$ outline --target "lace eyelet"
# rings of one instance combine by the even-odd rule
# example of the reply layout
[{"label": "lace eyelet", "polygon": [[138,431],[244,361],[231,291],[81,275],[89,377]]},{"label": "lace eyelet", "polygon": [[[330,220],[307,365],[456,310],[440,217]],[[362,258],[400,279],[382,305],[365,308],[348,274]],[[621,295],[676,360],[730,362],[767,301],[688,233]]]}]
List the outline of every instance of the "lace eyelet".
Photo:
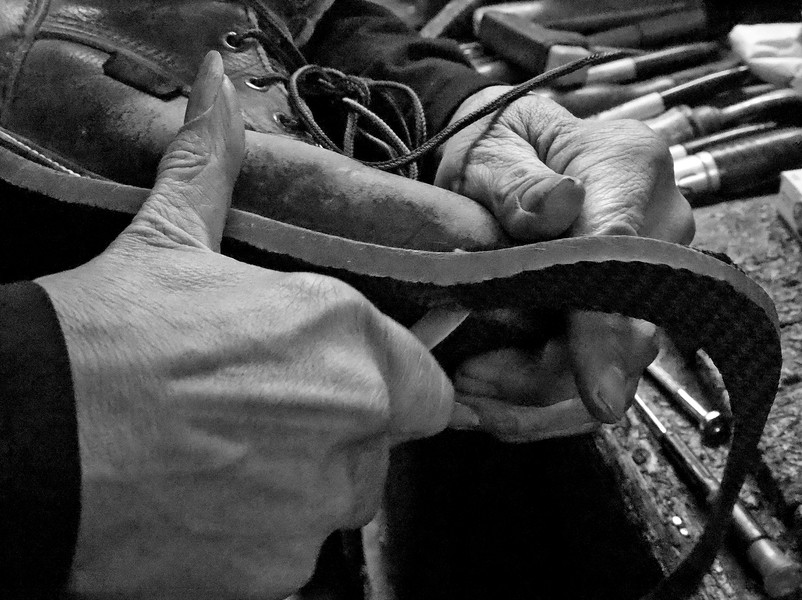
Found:
[{"label": "lace eyelet", "polygon": [[243,40],[238,32],[234,31],[229,31],[222,36],[221,41],[223,47],[228,50],[234,52],[242,52],[245,48],[245,40]]},{"label": "lace eyelet", "polygon": [[269,86],[266,82],[265,84],[262,79],[258,77],[250,77],[245,80],[245,84],[249,87],[255,90],[261,92],[266,92]]},{"label": "lace eyelet", "polygon": [[292,132],[297,132],[302,130],[301,122],[292,116],[282,112],[274,112],[273,117],[274,121],[281,127],[286,130]]}]

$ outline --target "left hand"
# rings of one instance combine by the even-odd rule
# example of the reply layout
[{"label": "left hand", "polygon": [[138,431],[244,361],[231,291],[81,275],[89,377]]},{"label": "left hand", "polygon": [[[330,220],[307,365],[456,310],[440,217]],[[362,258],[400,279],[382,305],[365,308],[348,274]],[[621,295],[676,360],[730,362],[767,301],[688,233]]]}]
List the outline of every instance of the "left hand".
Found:
[{"label": "left hand", "polygon": [[[477,200],[492,212],[510,236],[524,243],[561,237],[614,234],[639,235],[687,245],[695,235],[691,208],[674,183],[673,166],[665,143],[643,124],[636,121],[595,122],[578,119],[552,101],[534,94],[518,99],[499,114],[488,116],[458,133],[444,145],[435,184]],[[566,337],[550,341],[537,356],[511,349],[492,352],[466,361],[458,371],[455,382],[459,401],[473,407],[481,415],[482,427],[509,441],[523,441],[589,432],[601,422],[613,422],[621,418],[632,401],[642,372],[657,355],[654,325],[615,315],[574,311],[569,315]],[[509,90],[507,86],[493,86],[477,92],[462,104],[452,119],[458,119]]]}]

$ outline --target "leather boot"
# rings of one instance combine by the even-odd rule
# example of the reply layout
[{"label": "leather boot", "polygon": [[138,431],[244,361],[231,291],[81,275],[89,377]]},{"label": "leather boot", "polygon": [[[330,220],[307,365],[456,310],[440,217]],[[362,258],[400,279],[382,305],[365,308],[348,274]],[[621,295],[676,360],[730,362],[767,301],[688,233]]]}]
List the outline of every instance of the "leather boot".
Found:
[{"label": "leather boot", "polygon": [[[246,159],[235,191],[234,206],[263,216],[331,234],[386,245],[436,250],[490,248],[503,244],[504,237],[491,215],[477,204],[458,195],[431,186],[377,170],[313,144],[290,107],[282,79],[305,63],[282,19],[268,7],[292,4],[309,9],[291,20],[299,35],[304,37],[328,0],[288,3],[271,0],[6,0],[0,8],[0,138],[4,147],[23,159],[45,164],[66,175],[96,178],[147,188],[153,183],[159,158],[182,123],[188,94],[198,68],[209,49],[221,51],[227,73],[239,94],[246,126]],[[0,169],[0,177],[9,180],[9,171]]]},{"label": "leather boot", "polygon": [[[233,201],[233,207],[307,228],[369,242],[433,250],[471,249],[496,246],[502,238],[493,218],[476,204],[450,192],[373,169],[314,145],[290,107],[285,86],[271,77],[285,77],[305,63],[293,42],[305,39],[330,0],[319,2],[297,0],[294,14],[277,15],[265,1],[153,0],[8,0],[0,6],[0,187],[0,281],[28,278],[77,266],[102,250],[126,224],[126,216],[138,209],[154,179],[160,157],[182,124],[188,96],[198,68],[209,49],[221,52],[227,74],[237,89],[247,130],[247,154]],[[360,597],[363,587],[359,532],[340,532],[329,539],[313,580],[294,599],[349,600]],[[258,245],[230,230],[222,250],[238,259],[279,268],[259,255]],[[385,310],[400,320],[405,316],[396,299]],[[268,0],[277,9],[293,3]]]}]

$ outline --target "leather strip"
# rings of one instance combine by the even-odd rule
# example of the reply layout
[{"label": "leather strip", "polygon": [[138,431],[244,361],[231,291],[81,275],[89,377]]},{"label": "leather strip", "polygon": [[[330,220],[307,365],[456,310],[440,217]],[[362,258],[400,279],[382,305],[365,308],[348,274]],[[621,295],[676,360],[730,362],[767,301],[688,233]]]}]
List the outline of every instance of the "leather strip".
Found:
[{"label": "leather strip", "polygon": [[[383,290],[384,296],[409,299],[424,309],[457,305],[470,309],[500,308],[565,310],[576,309],[610,312],[646,320],[664,328],[675,343],[685,351],[704,349],[719,369],[730,396],[735,423],[732,444],[715,504],[706,528],[695,547],[647,598],[675,600],[692,592],[713,561],[726,531],[735,499],[757,455],[757,445],[777,389],[782,361],[778,320],[773,304],[764,291],[734,266],[694,249],[656,240],[624,236],[602,236],[565,239],[481,252],[426,252],[368,244],[300,228],[232,208],[224,235],[254,248],[260,256],[259,263],[274,268],[314,271],[341,278],[375,299],[377,290]],[[68,202],[133,214],[147,197],[149,190],[58,173],[0,148],[0,176],[15,185]]]}]

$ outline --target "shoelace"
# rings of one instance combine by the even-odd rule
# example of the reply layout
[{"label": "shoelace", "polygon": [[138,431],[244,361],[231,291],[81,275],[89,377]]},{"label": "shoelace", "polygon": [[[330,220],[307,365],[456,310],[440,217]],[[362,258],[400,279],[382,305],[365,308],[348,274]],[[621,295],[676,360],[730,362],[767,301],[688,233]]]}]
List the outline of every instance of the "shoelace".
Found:
[{"label": "shoelace", "polygon": [[[273,73],[253,79],[254,87],[264,89],[273,84],[283,83],[287,90],[289,104],[313,140],[322,147],[355,159],[364,164],[381,170],[394,172],[412,179],[418,179],[421,159],[463,129],[496,111],[502,111],[513,102],[533,90],[580,69],[624,57],[624,52],[609,52],[593,54],[538,75],[514,87],[504,94],[456,121],[427,139],[425,116],[422,104],[416,93],[410,87],[396,82],[377,80],[346,74],[336,69],[307,64],[298,50],[277,46],[274,39],[257,28],[234,35],[230,41],[233,46],[252,38],[266,46],[268,50],[282,58],[292,75]],[[338,98],[347,110],[342,144],[338,145],[323,129],[317,121],[307,100],[316,97]],[[379,161],[362,160],[355,156],[356,139],[361,139],[371,147],[389,158]],[[371,108],[377,96],[391,112],[398,132]],[[392,92],[398,92],[410,106],[412,124],[408,123],[401,106]]]}]

